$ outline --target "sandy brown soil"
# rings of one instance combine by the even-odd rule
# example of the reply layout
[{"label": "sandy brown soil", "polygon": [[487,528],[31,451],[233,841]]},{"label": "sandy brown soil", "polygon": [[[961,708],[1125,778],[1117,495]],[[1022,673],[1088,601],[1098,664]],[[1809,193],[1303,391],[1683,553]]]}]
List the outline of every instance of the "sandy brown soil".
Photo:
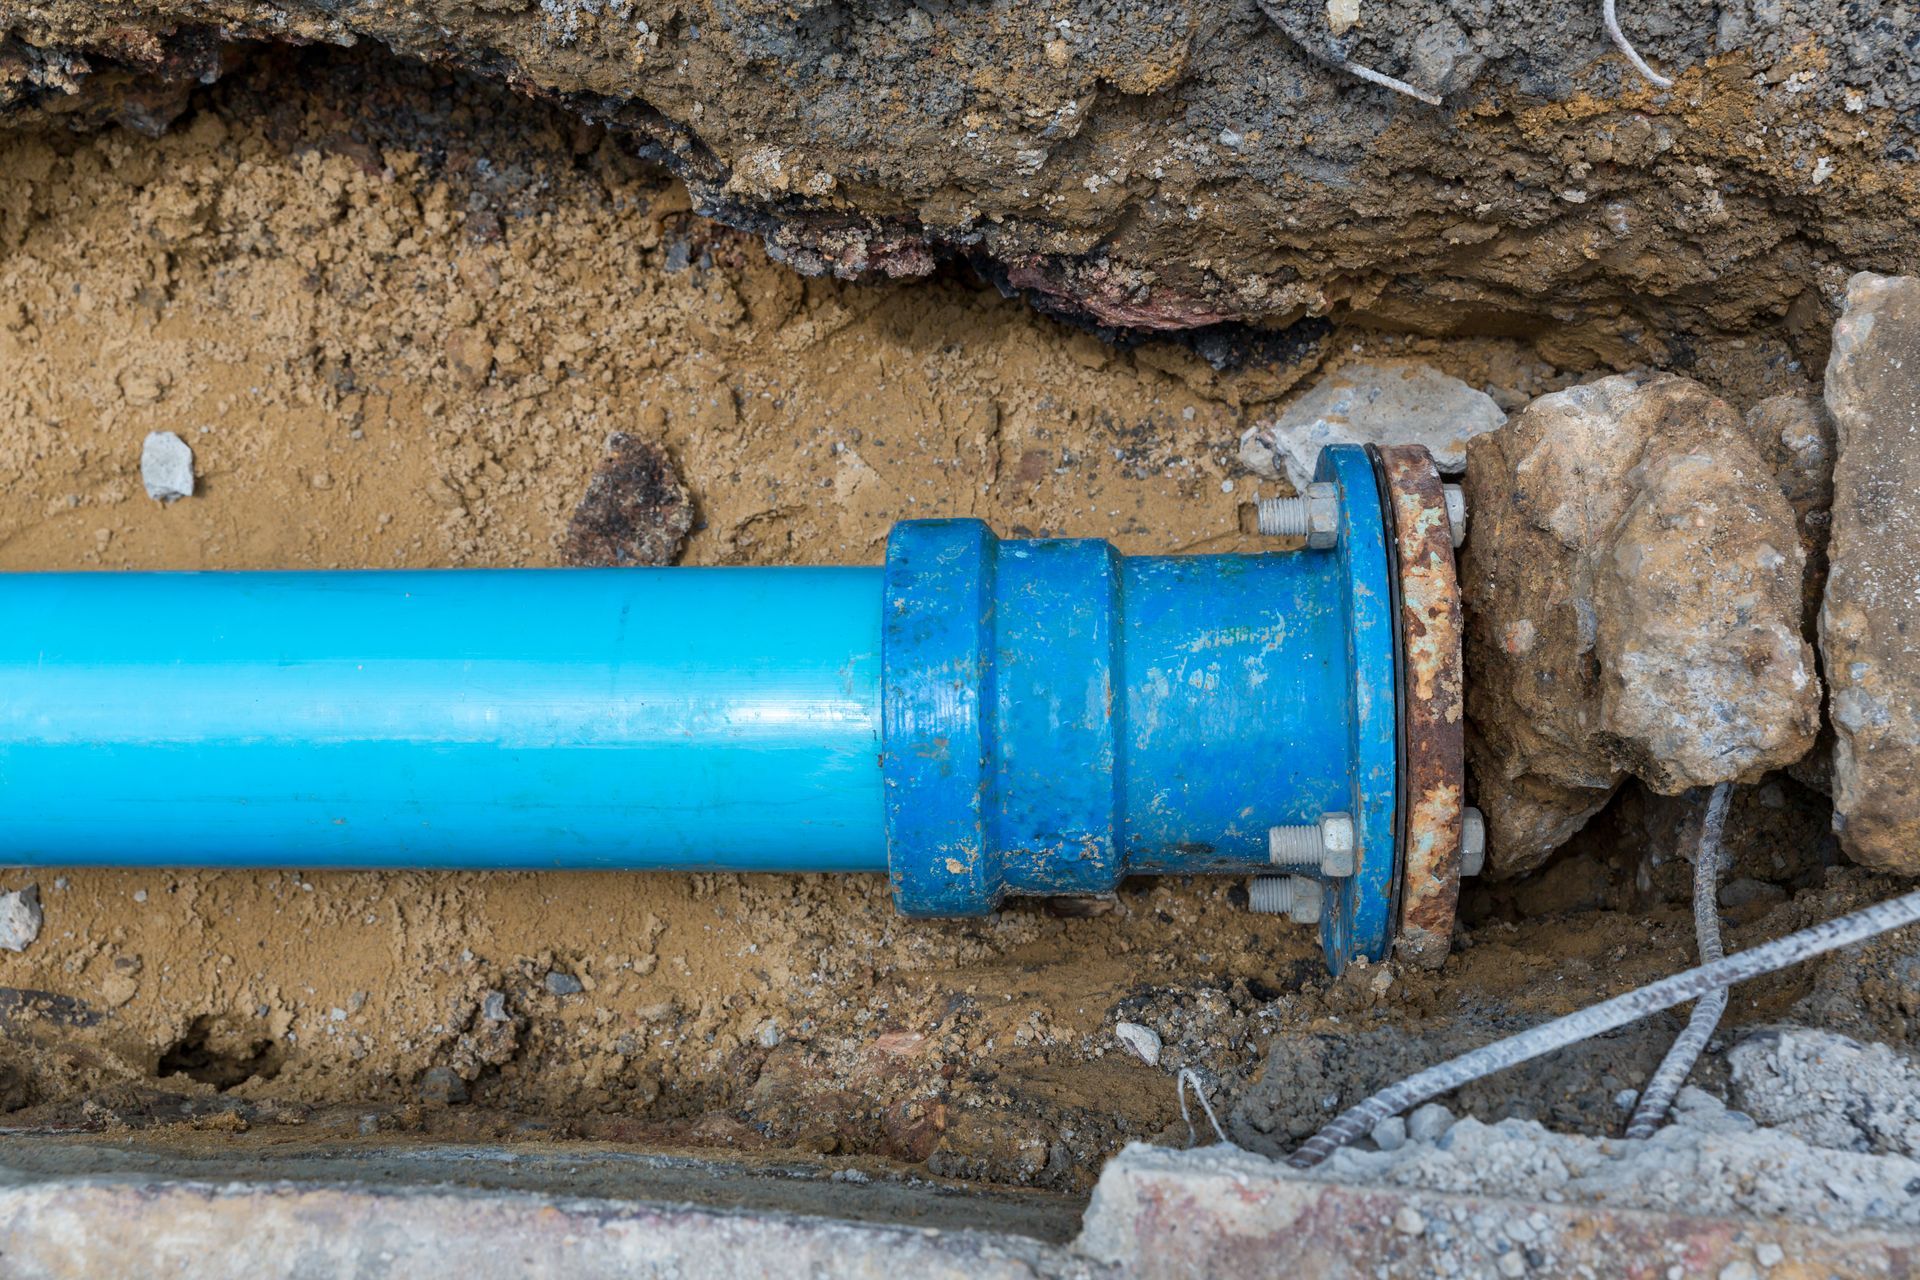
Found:
[{"label": "sandy brown soil", "polygon": [[[663,442],[698,504],[683,564],[874,562],[896,517],[976,513],[1004,531],[1108,536],[1129,552],[1231,548],[1259,483],[1234,461],[1241,425],[1323,363],[1415,355],[1514,401],[1579,378],[1514,339],[1436,341],[1339,328],[1306,349],[1218,371],[1186,344],[1110,348],[956,274],[890,287],[799,279],[747,238],[691,217],[683,188],[572,119],[436,74],[337,54],[305,60],[298,90],[270,59],[221,83],[166,137],[33,131],[0,137],[0,570],[557,564],[570,514],[611,431]],[[0,954],[0,1097],[14,1125],[57,1123],[288,1123],[497,1134],[535,1132],[921,1162],[934,1173],[1079,1189],[1118,1142],[1177,1124],[1172,1069],[1192,1064],[1237,1094],[1257,1072],[1270,1035],[1337,1048],[1314,1068],[1339,1100],[1434,1051],[1667,971],[1691,952],[1671,810],[1634,799],[1541,880],[1470,901],[1465,949],[1437,979],[1378,967],[1330,984],[1306,930],[1244,912],[1241,890],[1222,882],[1138,882],[1090,918],[1028,902],[979,923],[904,922],[877,878],[50,870],[0,872],[0,889],[40,884],[46,928],[25,954]],[[1738,937],[1761,937],[1877,894],[1877,883],[1820,853],[1821,801],[1784,782],[1747,826],[1780,834],[1748,859]],[[1663,1026],[1601,1047],[1601,1069],[1507,1085],[1505,1097],[1591,1129],[1658,1056]],[[1872,999],[1828,998],[1828,1017],[1904,1041],[1914,1007],[1905,983],[1850,962],[1768,985],[1741,1019],[1879,980]],[[1691,351],[1691,371],[1744,406],[1804,383],[1785,337],[1759,336]],[[201,492],[167,507],[146,498],[137,471],[142,437],[176,430],[195,448]],[[1276,1142],[1333,1104],[1304,1087],[1236,1111],[1232,1125]],[[1168,1042],[1158,1069],[1129,1058],[1111,1037],[1118,1017],[1150,1023]],[[578,994],[553,994],[549,974],[577,976]],[[1664,861],[1647,862],[1648,833],[1666,833]]]}]

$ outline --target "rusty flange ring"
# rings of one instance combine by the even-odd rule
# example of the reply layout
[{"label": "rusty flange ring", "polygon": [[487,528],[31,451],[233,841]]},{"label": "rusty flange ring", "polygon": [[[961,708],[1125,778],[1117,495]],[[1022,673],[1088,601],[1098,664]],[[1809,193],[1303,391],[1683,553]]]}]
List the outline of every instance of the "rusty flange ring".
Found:
[{"label": "rusty flange ring", "polygon": [[1449,953],[1459,891],[1461,834],[1465,789],[1462,642],[1463,624],[1451,532],[1441,479],[1430,453],[1422,446],[1383,446],[1374,451],[1385,509],[1398,557],[1400,631],[1401,772],[1397,824],[1401,851],[1397,956],[1423,967],[1438,967]]}]

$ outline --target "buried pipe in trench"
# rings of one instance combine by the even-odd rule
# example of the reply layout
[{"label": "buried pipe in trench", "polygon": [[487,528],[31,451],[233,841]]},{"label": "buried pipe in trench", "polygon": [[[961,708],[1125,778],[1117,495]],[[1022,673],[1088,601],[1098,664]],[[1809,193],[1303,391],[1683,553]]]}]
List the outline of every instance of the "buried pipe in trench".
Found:
[{"label": "buried pipe in trench", "polygon": [[984,914],[1010,895],[1104,895],[1133,874],[1288,874],[1289,902],[1315,904],[1329,965],[1383,957],[1396,939],[1419,960],[1444,955],[1461,863],[1458,606],[1446,498],[1425,450],[1341,447],[1323,453],[1306,549],[1255,554],[1123,557],[1102,540],[998,540],[977,520],[912,521],[895,527],[882,568],[11,574],[0,584],[0,863],[37,864],[889,872],[898,909],[915,916]]}]

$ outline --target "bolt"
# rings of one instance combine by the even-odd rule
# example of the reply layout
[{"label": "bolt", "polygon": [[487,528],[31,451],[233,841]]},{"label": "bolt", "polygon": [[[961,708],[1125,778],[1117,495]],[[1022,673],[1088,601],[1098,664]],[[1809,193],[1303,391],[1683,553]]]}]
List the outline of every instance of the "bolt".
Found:
[{"label": "bolt", "polygon": [[1487,835],[1484,815],[1477,808],[1469,806],[1463,809],[1460,851],[1461,876],[1466,877],[1477,877],[1484,870],[1487,848]]},{"label": "bolt", "polygon": [[1337,487],[1329,482],[1316,482],[1308,485],[1304,495],[1291,498],[1272,498],[1260,500],[1256,508],[1258,532],[1267,536],[1304,537],[1310,549],[1324,549],[1334,547],[1338,542],[1339,496]]},{"label": "bolt", "polygon": [[1443,493],[1445,509],[1449,521],[1451,542],[1454,548],[1458,549],[1466,539],[1468,524],[1468,510],[1463,487],[1457,484],[1443,484]]},{"label": "bolt", "polygon": [[1356,835],[1352,818],[1343,812],[1323,815],[1317,823],[1281,825],[1269,828],[1269,857],[1274,865],[1293,870],[1316,871],[1331,877],[1352,876],[1355,872]]},{"label": "bolt", "polygon": [[1296,924],[1317,924],[1321,917],[1324,892],[1321,883],[1306,876],[1280,876],[1265,875],[1253,877],[1248,888],[1250,909],[1259,914],[1285,914]]}]

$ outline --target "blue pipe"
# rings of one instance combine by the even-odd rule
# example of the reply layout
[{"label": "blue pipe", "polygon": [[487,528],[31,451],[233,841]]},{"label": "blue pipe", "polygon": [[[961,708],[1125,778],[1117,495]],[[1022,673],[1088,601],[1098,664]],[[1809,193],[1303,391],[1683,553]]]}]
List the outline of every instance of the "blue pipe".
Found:
[{"label": "blue pipe", "polygon": [[899,909],[916,916],[986,913],[1008,895],[1110,893],[1124,875],[1270,871],[1267,828],[1347,811],[1358,828],[1357,874],[1333,882],[1321,932],[1331,961],[1385,954],[1394,882],[1395,684],[1387,543],[1371,463],[1359,449],[1328,449],[1321,469],[1343,489],[1341,539],[1333,551],[1129,559],[1096,540],[998,540],[977,520],[907,521],[893,531],[884,568],[0,575],[0,863],[889,871]]}]

